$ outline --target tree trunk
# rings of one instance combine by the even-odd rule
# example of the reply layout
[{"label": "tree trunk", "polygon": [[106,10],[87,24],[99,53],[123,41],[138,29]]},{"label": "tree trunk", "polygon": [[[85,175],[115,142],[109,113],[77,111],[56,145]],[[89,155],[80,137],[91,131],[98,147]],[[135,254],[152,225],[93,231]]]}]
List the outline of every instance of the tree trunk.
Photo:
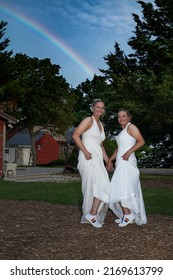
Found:
[{"label": "tree trunk", "polygon": [[31,140],[31,148],[33,159],[33,164],[31,165],[36,166],[37,164],[37,157],[35,143],[35,135],[34,134],[30,132]]}]

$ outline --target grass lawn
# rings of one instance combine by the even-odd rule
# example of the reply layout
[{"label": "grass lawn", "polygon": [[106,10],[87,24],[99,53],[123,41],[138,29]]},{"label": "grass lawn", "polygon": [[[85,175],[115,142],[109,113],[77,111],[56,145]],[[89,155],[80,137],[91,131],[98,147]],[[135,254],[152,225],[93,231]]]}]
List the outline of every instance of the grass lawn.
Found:
[{"label": "grass lawn", "polygon": [[[80,183],[72,182],[74,183],[59,183],[37,182],[26,182],[28,183],[20,182],[5,181],[2,179],[0,179],[0,200],[28,200],[43,201],[51,203],[60,204],[79,206],[82,204],[82,198],[81,187]],[[148,214],[161,214],[171,216],[173,216],[173,188],[165,186],[167,181],[170,185],[171,180],[173,183],[173,176],[143,175],[142,174],[141,179],[147,186],[147,181],[153,181],[153,179],[156,183],[159,179],[159,187],[153,187],[155,188],[147,187],[143,188],[143,193],[146,210]]]},{"label": "grass lawn", "polygon": [[82,201],[82,196],[81,192],[80,185],[79,183],[62,183],[34,182],[18,182],[6,181],[0,180],[0,200],[4,199],[15,200],[30,200],[43,201],[57,204],[76,205],[76,206],[81,205]]}]

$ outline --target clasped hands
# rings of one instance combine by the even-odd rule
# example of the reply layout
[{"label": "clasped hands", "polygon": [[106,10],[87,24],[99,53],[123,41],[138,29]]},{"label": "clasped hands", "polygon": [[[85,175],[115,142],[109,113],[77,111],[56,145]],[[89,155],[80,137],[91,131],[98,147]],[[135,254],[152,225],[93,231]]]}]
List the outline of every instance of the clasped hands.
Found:
[{"label": "clasped hands", "polygon": [[108,172],[113,172],[114,170],[113,164],[111,160],[108,160],[106,163],[106,168]]}]

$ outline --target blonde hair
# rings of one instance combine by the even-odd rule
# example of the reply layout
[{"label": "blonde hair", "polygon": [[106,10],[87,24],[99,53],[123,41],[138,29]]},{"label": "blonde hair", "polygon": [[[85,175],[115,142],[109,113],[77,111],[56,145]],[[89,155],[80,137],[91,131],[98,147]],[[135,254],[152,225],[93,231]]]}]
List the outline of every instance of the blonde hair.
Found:
[{"label": "blonde hair", "polygon": [[90,105],[91,112],[93,108],[96,104],[96,103],[101,102],[104,104],[106,104],[100,99],[94,99],[93,103],[91,104]]}]

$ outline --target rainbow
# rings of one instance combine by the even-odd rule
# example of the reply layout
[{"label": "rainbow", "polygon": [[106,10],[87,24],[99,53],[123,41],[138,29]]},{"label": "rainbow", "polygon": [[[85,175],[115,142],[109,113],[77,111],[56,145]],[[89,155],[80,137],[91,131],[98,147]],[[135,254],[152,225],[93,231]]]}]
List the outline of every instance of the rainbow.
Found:
[{"label": "rainbow", "polygon": [[32,19],[32,20],[23,15],[22,15],[18,12],[17,12],[12,8],[4,4],[0,4],[0,10],[23,24],[45,39],[50,43],[57,47],[59,49],[76,64],[86,73],[91,77],[93,77],[94,73],[96,73],[97,72],[83,60],[73,49],[68,46],[59,38],[54,35],[48,30],[40,25]]}]

